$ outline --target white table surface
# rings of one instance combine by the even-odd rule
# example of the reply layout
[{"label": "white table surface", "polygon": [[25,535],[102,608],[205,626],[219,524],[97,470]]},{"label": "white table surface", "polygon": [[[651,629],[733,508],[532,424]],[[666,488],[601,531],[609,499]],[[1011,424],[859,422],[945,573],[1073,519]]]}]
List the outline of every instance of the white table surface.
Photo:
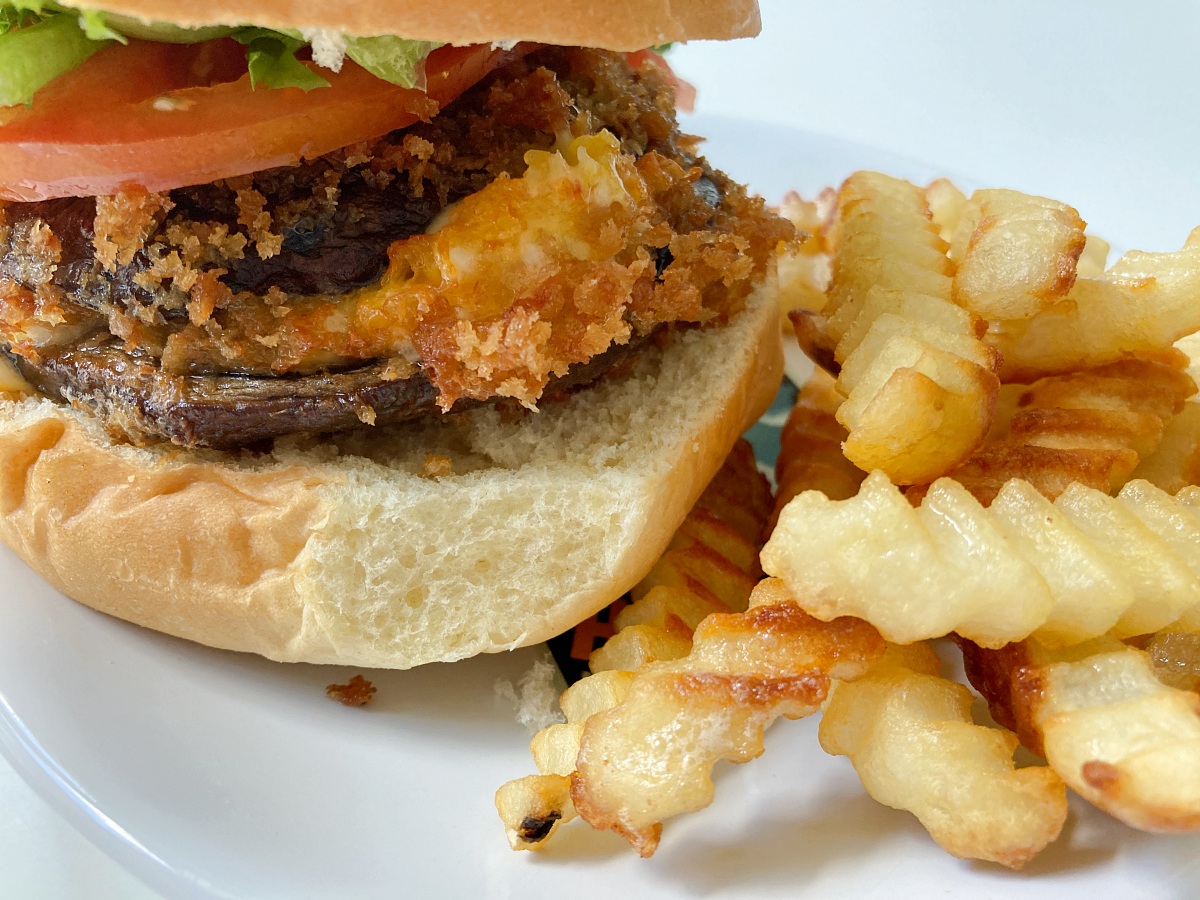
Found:
[{"label": "white table surface", "polygon": [[[703,112],[768,120],[873,146],[932,163],[984,185],[1014,187],[1072,202],[1095,230],[1121,246],[1157,250],[1175,249],[1200,220],[1199,118],[1195,105],[1200,66],[1200,5],[1180,0],[1134,3],[1111,0],[1008,0],[998,3],[939,0],[864,0],[818,4],[801,0],[763,0],[764,35],[731,45],[695,44],[677,49],[671,57],[678,71],[698,87]],[[0,759],[0,897],[22,900],[138,900],[156,895],[79,836]]]}]

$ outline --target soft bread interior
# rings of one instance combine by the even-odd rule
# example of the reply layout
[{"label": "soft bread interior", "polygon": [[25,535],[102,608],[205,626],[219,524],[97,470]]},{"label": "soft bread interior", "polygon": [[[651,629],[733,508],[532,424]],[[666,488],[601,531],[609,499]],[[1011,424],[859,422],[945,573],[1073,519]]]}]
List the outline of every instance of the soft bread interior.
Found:
[{"label": "soft bread interior", "polygon": [[[64,593],[94,608],[152,628],[217,647],[255,652],[277,660],[401,668],[512,648],[544,640],[590,615],[638,581],[653,563],[740,433],[770,404],[783,370],[774,291],[764,286],[730,326],[687,331],[664,350],[645,351],[633,372],[518,419],[487,408],[423,427],[368,430],[337,440],[279,442],[271,456],[115,446],[85,415],[38,397],[0,403],[0,538]],[[447,460],[454,474],[432,476]]]},{"label": "soft bread interior", "polygon": [[350,3],[324,0],[210,0],[187,4],[165,4],[160,0],[61,0],[62,5],[124,14],[144,22],[167,22],[186,27],[256,25],[275,29],[324,30],[356,36],[390,35],[459,45],[522,40],[561,45],[632,51],[676,41],[746,37],[758,34],[761,26],[757,0],[605,0],[559,0],[553,3],[531,0],[361,0]]}]

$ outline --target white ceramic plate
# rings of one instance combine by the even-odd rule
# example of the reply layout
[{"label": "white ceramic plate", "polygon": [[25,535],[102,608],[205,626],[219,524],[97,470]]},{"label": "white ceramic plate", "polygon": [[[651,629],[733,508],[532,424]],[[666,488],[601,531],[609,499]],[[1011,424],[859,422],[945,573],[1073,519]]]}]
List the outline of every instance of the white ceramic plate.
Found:
[{"label": "white ceramic plate", "polygon": [[[657,856],[641,861],[619,839],[573,822],[542,855],[510,852],[491,803],[501,782],[533,771],[525,733],[494,689],[498,679],[518,680],[541,651],[533,650],[398,673],[369,673],[379,692],[370,708],[348,709],[326,699],[324,685],[345,681],[356,670],[280,664],[187,644],[90,612],[51,590],[6,551],[0,557],[0,747],[31,785],[91,840],[165,895],[174,897],[315,898],[426,896],[679,898],[687,896],[918,897],[1186,897],[1200,880],[1200,838],[1147,836],[1124,828],[1078,802],[1061,840],[1021,873],[958,861],[942,853],[909,815],[880,807],[864,795],[847,761],[826,756],[817,746],[814,721],[778,723],[769,735],[765,757],[743,766],[717,768],[717,802],[701,813],[668,822]],[[877,152],[771,126],[697,117],[685,127],[710,136],[709,157],[774,200],[792,186],[809,193],[861,166],[876,167],[923,181],[943,172]]]}]

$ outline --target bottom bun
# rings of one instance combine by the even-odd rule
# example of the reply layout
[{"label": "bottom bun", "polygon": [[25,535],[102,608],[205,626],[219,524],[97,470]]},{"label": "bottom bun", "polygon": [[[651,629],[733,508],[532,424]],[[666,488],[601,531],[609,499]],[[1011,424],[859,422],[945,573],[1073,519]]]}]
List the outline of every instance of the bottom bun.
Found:
[{"label": "bottom bun", "polygon": [[141,625],[215,647],[258,653],[274,660],[401,668],[540,643],[592,614],[637,582],[652,565],[741,432],[770,404],[782,373],[775,291],[763,288],[727,327],[692,330],[677,336],[666,351],[645,350],[632,372],[516,419],[496,409],[478,409],[437,423],[358,432],[342,438],[278,441],[270,455],[116,445],[85,415],[40,397],[0,402],[0,538],[55,587],[88,606]]}]

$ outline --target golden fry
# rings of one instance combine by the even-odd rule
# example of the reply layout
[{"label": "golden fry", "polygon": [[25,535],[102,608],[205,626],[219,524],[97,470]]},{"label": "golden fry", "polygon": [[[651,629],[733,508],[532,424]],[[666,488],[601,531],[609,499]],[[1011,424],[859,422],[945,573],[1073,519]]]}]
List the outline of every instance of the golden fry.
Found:
[{"label": "golden fry", "polygon": [[818,369],[804,386],[800,388],[796,403],[781,431],[779,455],[776,462],[776,479],[777,487],[774,510],[769,528],[773,528],[779,513],[791,498],[806,490],[819,490],[832,499],[844,499],[854,495],[866,474],[847,460],[840,450],[847,433],[834,416],[841,399],[836,393],[833,378]]},{"label": "golden fry", "polygon": [[981,330],[975,319],[951,303],[951,279],[954,269],[922,191],[909,183],[871,172],[858,172],[840,188],[830,241],[834,251],[827,303],[821,316],[794,316],[800,345],[819,363],[839,371],[838,389],[847,397],[835,415],[848,432],[843,448],[846,457],[862,470],[881,468],[897,483],[920,483],[931,480],[963,461],[981,443],[990,426],[999,385],[995,373],[999,357],[979,340]]},{"label": "golden fry", "polygon": [[947,478],[935,482],[917,509],[879,472],[869,475],[856,497],[835,503],[816,491],[801,494],[786,507],[761,557],[766,573],[783,578],[805,609],[822,620],[850,615],[872,622],[890,642],[910,643],[956,632],[985,647],[996,647],[1034,635],[1058,647],[1101,635],[1113,628],[1119,637],[1151,633],[1181,618],[1200,602],[1200,489],[1189,489],[1174,498],[1145,482],[1130,482],[1115,498],[1075,483],[1052,503],[1026,481],[1009,481],[986,510],[964,487]]},{"label": "golden fry", "polygon": [[977,190],[965,206],[951,242],[950,256],[957,264],[952,290],[953,300],[964,308],[988,320],[1027,319],[1062,299],[1076,280],[1076,266],[1085,246],[1084,223],[1073,207],[1013,190]]},{"label": "golden fry", "polygon": [[1012,756],[1019,740],[1011,732],[975,725],[971,717],[972,694],[966,687],[940,677],[940,664],[935,653],[922,643],[905,647],[889,646],[887,654],[859,681],[835,685],[823,714],[819,733],[822,746],[829,753],[849,757],[869,794],[884,805],[912,812],[940,845],[958,858],[983,859],[1019,869],[1058,836],[1067,815],[1066,789],[1059,776],[1045,766],[1015,769]]},{"label": "golden fry", "polygon": [[1066,298],[1023,323],[1008,323],[989,332],[988,339],[1003,355],[1001,374],[1004,381],[1029,382],[1045,376],[1113,363],[1128,356],[1163,351],[1179,339],[1200,330],[1200,245],[1169,253],[1129,252],[1098,278],[1078,278]]},{"label": "golden fry", "polygon": [[863,673],[871,659],[883,653],[883,643],[874,629],[859,620],[843,619],[823,624],[802,612],[775,583],[768,581],[756,588],[749,612],[709,616],[696,631],[691,653],[684,659],[647,665],[638,672],[624,702],[586,721],[575,772],[571,777],[571,796],[580,815],[596,828],[612,830],[624,836],[642,856],[651,856],[658,844],[663,819],[705,807],[712,799],[711,768],[720,758],[742,763],[761,754],[763,730],[779,716],[798,718],[815,712],[824,700],[832,678],[851,679]]},{"label": "golden fry", "polygon": [[616,615],[616,635],[591,655],[591,674],[570,687],[562,694],[561,705],[568,722],[543,728],[531,741],[531,751],[540,774],[509,781],[498,790],[494,800],[513,850],[540,850],[561,825],[577,816],[569,791],[569,777],[574,771],[586,720],[623,702],[633,683],[635,672],[657,662],[685,658],[692,649],[692,629],[710,613],[745,609],[760,574],[757,543],[770,513],[770,486],[757,468],[750,445],[743,441],[738,443],[675,535],[666,553],[632,592],[634,601]]},{"label": "golden fry", "polygon": [[[1129,479],[1141,460],[1152,455],[1197,386],[1183,371],[1187,361],[1182,355],[1172,350],[1156,360],[1132,358],[1103,367],[1042,379],[1020,394],[1005,426],[1004,438],[989,440],[967,461],[947,475],[965,486],[982,504],[989,505],[1004,484],[1014,478],[1026,479],[1052,500],[1075,482],[1106,492],[1116,491]],[[918,502],[925,489],[909,491],[909,500]]]},{"label": "golden fry", "polygon": [[963,644],[968,675],[988,700],[996,719],[1013,725],[1029,748],[1041,754],[1072,789],[1111,815],[1134,827],[1153,832],[1191,831],[1200,828],[1200,699],[1192,692],[1169,687],[1156,678],[1148,654],[1108,637],[1056,652],[1030,640],[995,652]]}]

